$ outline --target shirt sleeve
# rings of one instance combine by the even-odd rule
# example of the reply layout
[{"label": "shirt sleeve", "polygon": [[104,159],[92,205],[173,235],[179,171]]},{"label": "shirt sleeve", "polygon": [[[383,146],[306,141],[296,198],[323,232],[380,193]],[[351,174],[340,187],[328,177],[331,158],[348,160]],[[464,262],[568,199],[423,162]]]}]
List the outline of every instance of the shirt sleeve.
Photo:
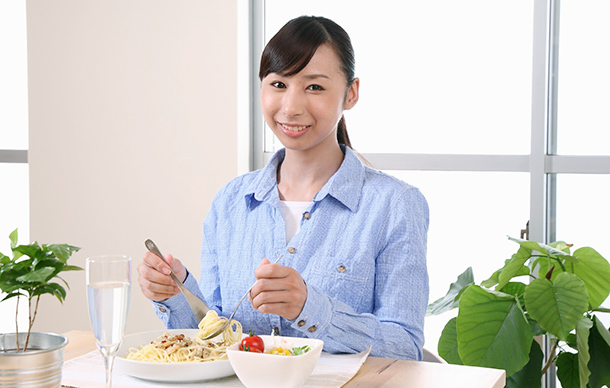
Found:
[{"label": "shirt sleeve", "polygon": [[[180,293],[162,302],[152,302],[155,313],[161,320],[167,329],[177,329],[198,328],[198,323],[189,306],[183,294]],[[184,285],[199,298],[203,299],[196,280],[191,274],[187,272],[187,276],[184,282]]]},{"label": "shirt sleeve", "polygon": [[376,258],[374,309],[372,313],[358,313],[350,306],[312,286],[307,286],[307,300],[299,317],[292,322],[292,328],[301,332],[304,336],[322,339],[325,343],[325,351],[336,353],[351,353],[363,351],[372,345],[371,356],[421,360],[424,340],[423,330],[425,313],[428,301],[428,279],[426,261],[427,232],[429,221],[428,203],[418,189],[411,188],[398,198],[388,213],[384,228],[380,231],[377,239],[381,248]]}]

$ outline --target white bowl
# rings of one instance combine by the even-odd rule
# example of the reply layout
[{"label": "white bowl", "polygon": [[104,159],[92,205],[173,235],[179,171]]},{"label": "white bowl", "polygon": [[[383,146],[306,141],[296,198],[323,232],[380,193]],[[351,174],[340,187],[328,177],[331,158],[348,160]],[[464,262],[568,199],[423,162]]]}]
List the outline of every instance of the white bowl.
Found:
[{"label": "white bowl", "polygon": [[[323,348],[323,341],[316,339],[289,337],[274,337],[267,335],[261,335],[267,352],[274,346],[274,340],[279,346],[293,348],[307,345],[312,349],[302,355],[294,356],[285,356],[239,351],[239,344],[235,344],[227,349],[227,355],[236,375],[247,388],[299,388],[303,386],[311,374],[317,363]],[[284,346],[280,344],[280,340]]]},{"label": "white bowl", "polygon": [[115,361],[115,369],[133,377],[151,381],[185,383],[215,379],[233,375],[234,373],[229,360],[223,360],[204,362],[182,363],[160,363],[130,360],[124,358],[128,355],[130,347],[138,349],[143,345],[147,344],[162,335],[166,332],[170,334],[183,334],[192,338],[200,331],[197,329],[172,329],[170,330],[164,330],[144,332],[125,336],[119,349]]}]

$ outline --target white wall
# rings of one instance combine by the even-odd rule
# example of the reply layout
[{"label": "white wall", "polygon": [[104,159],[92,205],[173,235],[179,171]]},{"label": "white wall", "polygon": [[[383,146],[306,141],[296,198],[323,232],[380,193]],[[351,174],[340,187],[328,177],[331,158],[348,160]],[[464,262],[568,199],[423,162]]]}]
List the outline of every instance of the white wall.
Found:
[{"label": "white wall", "polygon": [[[175,253],[198,277],[202,222],[216,191],[237,173],[237,1],[187,0],[116,0],[94,1],[70,0],[27,0],[29,84],[31,239],[44,243],[68,243],[82,247],[70,263],[84,267],[86,256],[119,252],[134,258],[132,297],[127,333],[163,328],[139,288],[135,269],[145,251],[143,242],[147,238],[155,239],[163,253]],[[43,295],[35,330],[59,332],[75,329],[89,330],[83,271],[67,273],[65,277],[71,288],[63,306],[53,297]]]}]

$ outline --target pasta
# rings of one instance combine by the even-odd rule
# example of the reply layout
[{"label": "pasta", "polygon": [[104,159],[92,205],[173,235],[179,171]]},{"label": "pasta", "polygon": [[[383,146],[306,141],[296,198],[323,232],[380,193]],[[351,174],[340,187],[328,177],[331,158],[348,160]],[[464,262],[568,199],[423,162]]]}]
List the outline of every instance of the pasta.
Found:
[{"label": "pasta", "polygon": [[227,347],[241,340],[242,334],[242,327],[240,322],[232,320],[230,325],[222,332],[222,341],[203,340],[207,335],[211,334],[222,326],[227,320],[227,318],[218,316],[216,312],[211,309],[206,315],[199,324],[199,332],[191,339],[181,334],[177,335],[170,335],[166,333],[153,341],[149,344],[141,346],[140,349],[131,348],[126,358],[130,360],[163,363],[188,362],[206,362],[227,359],[226,352]]}]

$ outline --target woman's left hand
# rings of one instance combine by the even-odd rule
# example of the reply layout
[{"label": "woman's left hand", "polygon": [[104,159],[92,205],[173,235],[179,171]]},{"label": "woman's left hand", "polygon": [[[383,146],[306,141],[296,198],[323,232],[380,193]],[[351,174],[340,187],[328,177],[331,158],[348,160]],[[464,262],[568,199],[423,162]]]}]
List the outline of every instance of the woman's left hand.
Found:
[{"label": "woman's left hand", "polygon": [[255,271],[255,276],[257,280],[250,293],[249,299],[252,303],[253,308],[257,309],[261,313],[275,314],[283,317],[289,320],[294,320],[300,315],[307,297],[307,291],[305,282],[297,271],[292,268],[278,264],[272,264],[266,257]]}]

